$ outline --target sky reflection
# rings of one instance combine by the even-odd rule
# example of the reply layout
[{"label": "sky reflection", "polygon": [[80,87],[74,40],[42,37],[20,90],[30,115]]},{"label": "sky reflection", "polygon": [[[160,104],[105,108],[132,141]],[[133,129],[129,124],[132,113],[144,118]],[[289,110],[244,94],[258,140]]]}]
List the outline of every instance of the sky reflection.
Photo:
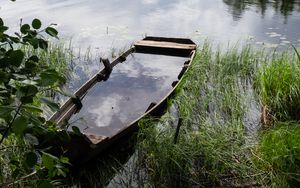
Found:
[{"label": "sky reflection", "polygon": [[[260,1],[226,0],[221,1],[217,0],[206,1],[204,0],[188,0],[184,1],[176,0],[132,0],[122,1],[116,0],[106,1],[88,0],[90,1],[78,0],[66,0],[62,1],[52,0],[20,0],[13,2],[6,0],[0,0],[1,4],[0,14],[12,27],[17,27],[21,16],[25,22],[29,22],[32,18],[39,17],[46,23],[55,23],[59,24],[59,31],[64,38],[72,37],[76,44],[82,48],[89,46],[93,46],[99,50],[106,51],[113,47],[121,48],[129,45],[134,41],[141,38],[145,35],[151,35],[185,37],[191,38],[196,41],[201,42],[205,38],[209,38],[214,41],[226,44],[230,41],[234,43],[239,40],[243,40],[251,36],[257,41],[261,41],[280,44],[280,41],[270,38],[265,34],[268,28],[279,28],[278,32],[283,35],[287,36],[290,41],[297,43],[300,38],[300,18],[298,1],[292,1],[296,4],[281,5],[279,1],[264,1],[264,4],[259,4]],[[287,7],[286,10],[281,7]]]},{"label": "sky reflection", "polygon": [[145,112],[152,101],[157,103],[170,91],[172,82],[176,80],[179,73],[186,59],[186,58],[139,54],[134,54],[128,57],[126,61],[115,68],[110,78],[107,82],[102,82],[98,84],[88,92],[88,95],[84,98],[83,103],[84,105],[80,112],[70,119],[71,126],[76,125],[84,132],[89,133],[97,133],[103,135],[109,136],[116,132],[137,118]]}]

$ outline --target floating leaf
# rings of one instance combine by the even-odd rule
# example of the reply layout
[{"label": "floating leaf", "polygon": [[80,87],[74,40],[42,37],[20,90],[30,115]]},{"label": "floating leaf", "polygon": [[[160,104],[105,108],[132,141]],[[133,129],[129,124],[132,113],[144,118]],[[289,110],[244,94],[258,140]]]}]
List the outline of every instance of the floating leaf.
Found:
[{"label": "floating leaf", "polygon": [[38,19],[34,19],[32,22],[32,27],[35,29],[40,29],[42,24],[40,20]]}]

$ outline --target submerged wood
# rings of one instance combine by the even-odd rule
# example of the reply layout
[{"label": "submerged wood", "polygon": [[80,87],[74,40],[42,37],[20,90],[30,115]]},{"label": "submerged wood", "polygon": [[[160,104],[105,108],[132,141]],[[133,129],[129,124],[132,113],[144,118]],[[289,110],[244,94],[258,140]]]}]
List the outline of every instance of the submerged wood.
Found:
[{"label": "submerged wood", "polygon": [[[109,66],[111,69],[119,63],[125,61],[127,56],[132,53],[138,53],[153,54],[186,57],[190,59],[185,62],[182,70],[177,80],[173,82],[173,87],[165,97],[161,101],[151,104],[144,114],[109,138],[102,135],[96,135],[80,134],[80,135],[70,132],[71,139],[68,142],[59,140],[56,135],[45,136],[42,145],[52,145],[52,152],[57,155],[64,153],[69,157],[72,164],[75,165],[81,165],[102,153],[111,146],[118,147],[118,141],[125,139],[138,129],[138,122],[143,118],[147,116],[159,117],[163,114],[167,107],[167,100],[171,97],[175,90],[182,80],[182,76],[189,68],[195,55],[196,45],[189,39],[172,38],[154,37],[148,37],[136,43],[128,50],[112,62]],[[80,109],[78,104],[92,87],[99,81],[105,81],[104,75],[109,72],[107,62],[106,63],[106,69],[101,70],[78,89],[74,94],[76,100],[73,98],[69,98],[61,107],[49,120],[61,125],[62,125],[70,119],[73,114],[77,113]]]}]

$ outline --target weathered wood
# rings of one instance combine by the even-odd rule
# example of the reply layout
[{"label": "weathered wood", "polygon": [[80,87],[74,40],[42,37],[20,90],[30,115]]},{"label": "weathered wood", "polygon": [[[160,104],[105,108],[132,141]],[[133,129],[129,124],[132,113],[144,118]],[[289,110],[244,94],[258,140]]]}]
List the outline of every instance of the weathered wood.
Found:
[{"label": "weathered wood", "polygon": [[193,44],[184,44],[172,42],[155,41],[142,40],[134,44],[135,46],[144,47],[152,47],[165,48],[182,49],[193,50],[195,49],[195,45]]},{"label": "weathered wood", "polygon": [[189,57],[191,52],[196,49],[196,44],[191,41],[192,40],[186,39],[174,38],[154,37],[146,37],[146,38],[140,41],[135,43],[134,45],[137,53],[145,53],[163,55],[174,56],[185,57]]}]

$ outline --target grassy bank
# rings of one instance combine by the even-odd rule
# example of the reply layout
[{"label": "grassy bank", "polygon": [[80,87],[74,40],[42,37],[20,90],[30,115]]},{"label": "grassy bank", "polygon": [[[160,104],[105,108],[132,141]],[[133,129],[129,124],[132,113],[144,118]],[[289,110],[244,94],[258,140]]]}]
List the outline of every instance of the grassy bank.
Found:
[{"label": "grassy bank", "polygon": [[[242,49],[234,48],[224,51],[213,49],[208,43],[199,48],[193,66],[185,76],[185,81],[178,91],[176,97],[170,102],[172,111],[177,110],[178,118],[174,118],[169,111],[163,118],[156,120],[148,119],[140,123],[139,142],[137,150],[139,172],[143,172],[144,180],[132,181],[132,177],[124,182],[137,182],[141,185],[148,185],[158,187],[256,187],[295,187],[299,182],[299,140],[297,119],[292,123],[280,123],[281,118],[272,118],[267,129],[262,126],[264,122],[266,105],[272,107],[272,115],[283,112],[288,112],[295,107],[299,108],[297,101],[300,97],[297,89],[300,82],[294,76],[288,76],[298,74],[298,65],[294,53],[286,52],[276,55],[254,50],[249,46],[243,47]],[[178,140],[174,141],[175,133],[178,122],[180,118],[180,130]],[[274,94],[269,92],[270,88],[277,93],[277,98],[274,98]],[[287,76],[285,80],[280,80],[283,76]],[[269,80],[271,76],[278,79]],[[280,109],[275,105],[280,103]],[[281,127],[275,129],[271,127]]]}]

